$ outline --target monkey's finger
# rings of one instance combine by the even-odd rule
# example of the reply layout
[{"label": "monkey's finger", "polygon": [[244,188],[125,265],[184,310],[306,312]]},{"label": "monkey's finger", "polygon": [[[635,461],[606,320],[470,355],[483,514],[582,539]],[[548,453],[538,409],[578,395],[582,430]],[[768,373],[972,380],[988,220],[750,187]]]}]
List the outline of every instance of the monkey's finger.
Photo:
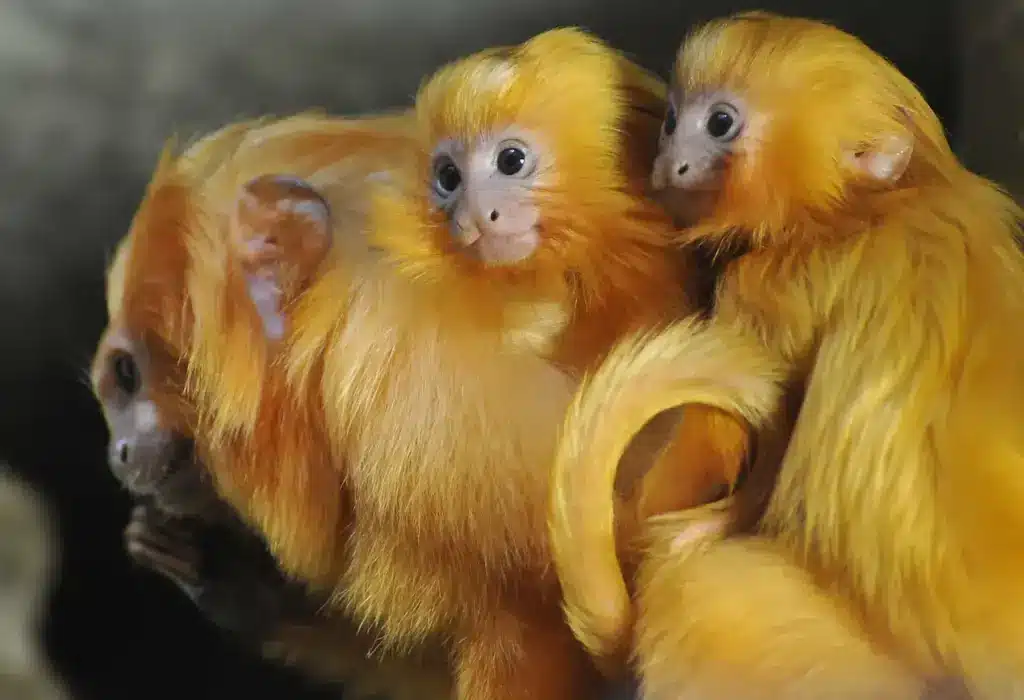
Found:
[{"label": "monkey's finger", "polygon": [[126,530],[125,537],[126,547],[130,556],[141,564],[167,576],[184,585],[190,585],[198,582],[200,554],[190,543],[152,531],[146,523],[132,522]]},{"label": "monkey's finger", "polygon": [[142,506],[134,509],[125,531],[125,536],[144,536],[170,543],[177,543],[181,546],[193,546],[194,532],[185,523],[169,518],[157,510],[150,507]]},{"label": "monkey's finger", "polygon": [[162,533],[154,532],[144,524],[133,523],[125,530],[125,544],[130,554],[141,553],[148,551],[158,551],[184,562],[195,562],[198,558],[198,553],[190,542],[173,537],[168,537]]},{"label": "monkey's finger", "polygon": [[153,506],[140,506],[133,510],[128,528],[133,532],[145,532],[153,539],[158,537],[166,543],[175,542],[175,548],[182,548],[186,547],[196,550],[203,549],[199,543],[199,531],[195,522],[170,515]]},{"label": "monkey's finger", "polygon": [[176,543],[176,547],[196,549],[196,533],[183,523],[165,520],[154,522],[150,519],[139,523],[151,537],[169,543]]},{"label": "monkey's finger", "polygon": [[155,530],[146,523],[132,522],[125,530],[125,541],[130,553],[136,550],[156,550],[185,562],[197,565],[200,558],[199,550],[190,539],[176,536],[172,533],[166,533]]},{"label": "monkey's finger", "polygon": [[133,539],[128,541],[128,550],[133,559],[145,567],[170,579],[180,586],[189,589],[199,588],[200,582],[198,569],[193,563],[176,554],[152,547],[141,541]]}]

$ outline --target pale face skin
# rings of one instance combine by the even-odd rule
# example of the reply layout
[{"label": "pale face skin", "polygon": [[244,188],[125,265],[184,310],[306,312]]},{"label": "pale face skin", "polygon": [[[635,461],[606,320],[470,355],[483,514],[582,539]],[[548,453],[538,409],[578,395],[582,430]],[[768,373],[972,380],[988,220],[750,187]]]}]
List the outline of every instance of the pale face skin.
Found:
[{"label": "pale face skin", "polygon": [[652,186],[657,190],[672,188],[683,190],[711,190],[717,188],[729,158],[745,130],[749,122],[746,104],[742,97],[726,90],[682,96],[676,89],[670,97],[670,103],[660,137],[660,148],[652,170]]},{"label": "pale face skin", "polygon": [[550,166],[550,155],[528,132],[512,127],[470,143],[454,140],[441,142],[435,151],[432,163],[433,202],[448,215],[454,240],[487,265],[498,266],[511,265],[529,258],[540,244],[539,211],[533,196],[539,179]]},{"label": "pale face skin", "polygon": [[113,474],[134,496],[154,498],[165,511],[185,515],[205,510],[210,500],[209,489],[204,477],[205,472],[196,460],[193,440],[171,428],[152,397],[148,353],[144,345],[124,333],[114,331],[107,335],[92,371],[94,392],[99,400],[110,432],[108,463]]},{"label": "pale face skin", "polygon": [[[651,183],[654,190],[696,193],[713,192],[718,189],[729,164],[730,157],[746,144],[750,144],[756,125],[765,123],[766,115],[756,113],[744,96],[734,91],[723,89],[684,95],[677,87],[670,96],[670,103],[660,136],[659,151],[652,168]],[[866,147],[850,147],[835,155],[847,166],[850,177],[861,177],[885,185],[893,184],[902,176],[909,164],[913,151],[913,139],[908,132],[878,135],[875,142]]]}]

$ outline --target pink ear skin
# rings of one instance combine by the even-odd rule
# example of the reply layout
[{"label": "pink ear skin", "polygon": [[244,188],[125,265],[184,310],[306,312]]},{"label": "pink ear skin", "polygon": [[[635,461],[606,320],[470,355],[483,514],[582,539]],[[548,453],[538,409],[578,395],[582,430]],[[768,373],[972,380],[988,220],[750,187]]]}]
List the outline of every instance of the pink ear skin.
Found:
[{"label": "pink ear skin", "polygon": [[868,149],[860,150],[848,153],[846,157],[849,164],[870,179],[881,184],[892,184],[898,181],[905,172],[910,163],[913,152],[913,139],[909,135],[899,134],[892,134],[885,137]]},{"label": "pink ear skin", "polygon": [[286,327],[282,309],[289,301],[301,293],[330,249],[332,228],[329,205],[310,183],[295,177],[275,174],[257,177],[242,187],[237,198],[230,226],[230,240],[233,256],[245,273],[248,293],[264,324],[264,332],[270,340],[280,340]]}]

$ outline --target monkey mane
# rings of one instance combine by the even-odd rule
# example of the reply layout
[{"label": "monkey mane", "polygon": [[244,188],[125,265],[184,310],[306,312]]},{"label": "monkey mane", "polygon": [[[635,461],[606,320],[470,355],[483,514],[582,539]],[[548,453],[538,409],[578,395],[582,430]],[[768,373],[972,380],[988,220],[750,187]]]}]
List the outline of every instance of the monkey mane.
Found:
[{"label": "monkey mane", "polygon": [[121,316],[128,327],[149,330],[167,344],[183,352],[187,343],[185,329],[189,322],[190,310],[185,290],[185,279],[188,262],[186,233],[198,225],[197,217],[201,216],[201,203],[197,199],[201,184],[211,177],[249,131],[256,126],[256,121],[229,125],[196,140],[179,152],[176,138],[169,139],[162,149],[142,201],[132,222],[128,235],[120,242],[108,271],[107,285],[108,309],[111,317]]},{"label": "monkey mane", "polygon": [[[453,289],[453,299],[472,299],[474,303],[456,302],[451,309],[475,316],[475,323],[501,328],[516,324],[516,313],[531,305],[591,308],[634,287],[644,278],[664,279],[665,249],[672,227],[670,218],[644,194],[666,104],[664,83],[596,38],[574,27],[547,31],[516,47],[484,51],[445,66],[420,88],[415,109],[424,143],[417,175],[397,188],[380,188],[373,197],[373,241],[385,251],[399,271],[422,284]],[[533,198],[540,210],[541,246],[529,259],[508,267],[489,267],[465,255],[451,238],[446,214],[430,199],[430,147],[451,138],[468,141],[512,125],[531,132],[552,155],[552,167],[539,177]],[[540,324],[555,327],[559,321],[551,316]]]},{"label": "monkey mane", "polygon": [[[699,226],[701,234],[736,229],[751,231],[755,245],[790,237],[812,236],[816,239],[857,229],[895,207],[919,189],[967,184],[972,179],[952,153],[941,123],[916,86],[891,63],[855,37],[835,27],[817,21],[752,11],[712,21],[692,31],[677,56],[676,79],[683,90],[695,93],[725,89],[738,91],[748,102],[749,123],[729,166],[729,175],[711,213]],[[894,187],[872,189],[858,181],[841,157],[846,152],[872,147],[889,134],[912,137],[914,152],[906,172]]]},{"label": "monkey mane", "polygon": [[175,167],[175,160],[169,144],[162,153],[155,172],[126,239],[121,242],[108,278],[108,308],[118,311],[119,320],[135,332],[149,331],[169,344],[184,349],[182,335],[188,310],[184,294],[184,279],[186,260],[182,231],[189,226],[193,211],[188,185]]},{"label": "monkey mane", "polygon": [[125,282],[127,262],[130,255],[132,236],[126,235],[118,243],[107,267],[105,277],[106,300],[108,319],[117,318],[121,312],[123,299],[125,292]]},{"label": "monkey mane", "polygon": [[[269,355],[258,314],[248,296],[244,273],[233,258],[226,232],[229,213],[243,184],[258,175],[279,173],[305,177],[316,184],[350,180],[353,188],[370,174],[369,162],[384,171],[403,162],[411,148],[410,120],[403,113],[379,118],[339,119],[308,113],[281,119],[264,119],[221,157],[220,169],[207,176],[196,194],[200,211],[187,231],[188,265],[186,284],[195,316],[190,341],[190,387],[208,412],[205,423],[214,442],[235,433],[251,435],[257,424]],[[333,215],[344,223],[346,218],[358,213],[346,206],[354,193],[345,191],[345,202],[337,202]]]},{"label": "monkey mane", "polygon": [[[266,122],[252,131],[201,189],[202,214],[188,231],[186,288],[194,312],[188,356],[189,393],[197,398],[202,434],[219,490],[265,534],[283,569],[327,587],[337,582],[345,539],[344,452],[332,449],[324,417],[321,378],[323,342],[302,346],[304,320],[291,321],[284,340],[275,346],[266,338],[259,315],[249,296],[244,270],[234,256],[227,230],[230,212],[241,188],[255,176],[281,173],[309,180],[331,201],[335,241],[324,267],[329,271],[352,250],[358,250],[362,218],[356,201],[365,198],[364,182],[374,174],[404,167],[412,147],[410,121],[404,114],[358,119],[337,119],[308,114]],[[310,327],[317,328],[317,313],[335,322],[343,321],[348,289],[331,286],[334,295],[308,313]],[[300,299],[282,311],[292,318],[310,305]],[[341,271],[324,275],[326,287],[345,278]],[[296,375],[308,372],[308,383]]]}]

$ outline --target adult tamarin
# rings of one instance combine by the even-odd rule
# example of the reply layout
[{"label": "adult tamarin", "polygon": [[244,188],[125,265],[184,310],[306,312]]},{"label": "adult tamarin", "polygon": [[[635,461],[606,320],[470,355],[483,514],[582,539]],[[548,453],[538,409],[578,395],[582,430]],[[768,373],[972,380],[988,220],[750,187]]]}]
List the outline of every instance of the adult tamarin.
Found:
[{"label": "adult tamarin", "polygon": [[[686,229],[685,241],[724,250],[737,242],[750,250],[725,266],[708,335],[741,333],[760,343],[783,368],[797,407],[775,423],[750,479],[730,510],[732,536],[718,542],[713,518],[702,536],[671,524],[651,531],[656,543],[639,574],[635,650],[648,699],[703,693],[728,697],[853,697],[918,698],[926,677],[963,676],[976,698],[1005,698],[1024,693],[1024,604],[1018,590],[1024,571],[1024,324],[1024,263],[1018,245],[1021,210],[999,188],[965,169],[951,151],[937,118],[920,93],[897,69],[854,37],[817,21],[750,13],[711,22],[693,32],[680,49],[652,180]],[[589,450],[628,436],[671,400],[664,395],[687,369],[675,347],[679,328],[653,337],[602,369],[576,407],[557,472],[602,490],[606,513],[611,507],[606,481],[618,455]],[[561,568],[570,615],[595,654],[619,649],[631,615],[619,572]],[[586,532],[604,525],[579,508],[561,508],[559,532]],[[581,487],[559,495],[570,502],[594,497]],[[623,389],[612,398],[600,388],[610,383]],[[614,546],[607,537],[594,556]]]},{"label": "adult tamarin", "polygon": [[[267,168],[276,172],[287,166],[294,172],[354,181],[399,165],[404,155],[401,117],[354,121],[305,116],[233,125],[201,139],[177,158],[165,157],[128,236],[119,245],[107,275],[108,322],[90,372],[94,389],[111,431],[109,458],[113,472],[139,501],[126,532],[126,544],[133,559],[173,580],[217,624],[257,647],[267,657],[283,660],[320,679],[345,682],[346,695],[382,693],[393,698],[448,697],[450,682],[446,662],[429,649],[424,656],[376,655],[373,630],[360,630],[352,619],[323,612],[325,598],[302,583],[290,581],[278,570],[258,534],[248,528],[219,496],[201,458],[204,440],[197,434],[196,403],[188,396],[184,357],[193,312],[185,290],[186,230],[218,212],[200,207],[234,168],[245,168],[249,178]],[[364,143],[377,140],[374,157],[368,159]]]}]

